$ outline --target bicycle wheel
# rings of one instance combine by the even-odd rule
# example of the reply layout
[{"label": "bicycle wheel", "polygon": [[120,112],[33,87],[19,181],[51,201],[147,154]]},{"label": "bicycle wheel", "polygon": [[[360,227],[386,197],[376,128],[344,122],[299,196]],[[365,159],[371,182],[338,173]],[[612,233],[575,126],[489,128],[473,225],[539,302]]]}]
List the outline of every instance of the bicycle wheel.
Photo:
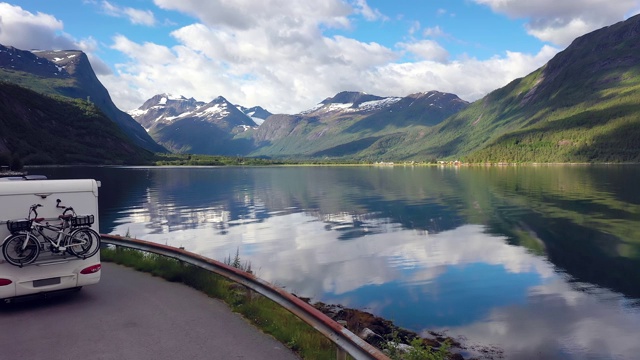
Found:
[{"label": "bicycle wheel", "polygon": [[25,234],[14,234],[7,238],[4,242],[2,249],[3,255],[7,262],[13,265],[21,267],[34,262],[37,258],[40,251],[40,247],[38,242],[36,239]]},{"label": "bicycle wheel", "polygon": [[74,255],[81,258],[87,258],[96,254],[100,247],[100,234],[89,228],[80,228],[71,232],[67,238],[67,244],[64,244],[70,252]]}]

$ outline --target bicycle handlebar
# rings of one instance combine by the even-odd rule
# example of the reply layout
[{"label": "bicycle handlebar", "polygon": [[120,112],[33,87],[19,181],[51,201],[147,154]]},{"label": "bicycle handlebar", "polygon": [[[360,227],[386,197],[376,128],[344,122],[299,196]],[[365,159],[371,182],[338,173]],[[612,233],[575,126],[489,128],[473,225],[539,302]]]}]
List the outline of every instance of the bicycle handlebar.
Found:
[{"label": "bicycle handlebar", "polygon": [[63,209],[67,207],[64,206],[59,204],[63,201],[60,199],[56,199],[56,208],[63,208]]},{"label": "bicycle handlebar", "polygon": [[[29,210],[28,219],[34,219],[38,218],[38,215],[37,208],[43,206],[40,204],[35,204],[31,205]],[[56,207],[65,209],[62,214],[62,216],[65,216],[69,211],[74,216],[76,215],[75,211],[72,207],[68,207],[60,206],[58,202],[58,206],[57,204]],[[34,215],[33,217],[30,215]]]},{"label": "bicycle handlebar", "polygon": [[56,201],[56,208],[60,208],[64,209],[62,216],[65,216],[69,210],[71,213],[71,214],[75,216],[76,213],[75,212],[73,208],[74,207],[67,207],[59,204],[63,201],[59,199],[58,199]]},{"label": "bicycle handlebar", "polygon": [[30,208],[28,218],[31,219],[31,213],[33,213],[35,214],[34,218],[37,218],[38,216],[37,210],[35,210],[39,207],[43,207],[42,206],[41,204],[33,204]]}]

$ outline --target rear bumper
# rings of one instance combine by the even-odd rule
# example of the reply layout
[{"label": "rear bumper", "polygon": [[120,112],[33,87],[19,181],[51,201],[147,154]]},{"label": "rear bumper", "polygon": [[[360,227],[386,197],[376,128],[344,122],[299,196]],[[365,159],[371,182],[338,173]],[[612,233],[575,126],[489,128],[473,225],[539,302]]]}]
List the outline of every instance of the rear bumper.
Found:
[{"label": "rear bumper", "polygon": [[36,293],[27,295],[17,296],[1,299],[1,301],[7,304],[39,300],[60,296],[71,293],[75,293],[81,289],[81,287],[75,287],[69,288],[59,290],[44,292]]},{"label": "rear bumper", "polygon": [[81,271],[90,266],[91,263],[81,262],[75,262],[75,264],[82,264],[69,273],[67,272],[62,274],[54,271],[41,271],[37,274],[31,274],[28,276],[19,272],[28,270],[30,268],[26,267],[21,269],[16,267],[16,272],[10,276],[2,276],[2,278],[9,279],[12,283],[4,286],[0,286],[0,300],[34,295],[38,296],[39,294],[56,292],[99,283],[101,275],[101,270],[92,273],[82,274]]}]

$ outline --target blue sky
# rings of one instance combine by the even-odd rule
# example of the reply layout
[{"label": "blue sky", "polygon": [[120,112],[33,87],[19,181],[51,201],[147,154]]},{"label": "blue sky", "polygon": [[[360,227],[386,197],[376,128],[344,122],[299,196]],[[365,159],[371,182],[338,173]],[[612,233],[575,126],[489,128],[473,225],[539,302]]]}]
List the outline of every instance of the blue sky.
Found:
[{"label": "blue sky", "polygon": [[247,106],[260,105],[273,112],[295,114],[342,90],[362,91],[381,96],[405,96],[412,93],[436,90],[454,93],[468,101],[476,100],[493,90],[540,67],[578,36],[637,14],[640,9],[640,0],[535,0],[395,0],[326,0],[319,2],[296,0],[66,0],[57,1],[22,0],[0,3],[0,43],[22,49],[81,49],[87,53],[96,72],[118,106],[126,111],[137,107],[157,93],[171,93],[208,101],[220,95],[235,103]]}]

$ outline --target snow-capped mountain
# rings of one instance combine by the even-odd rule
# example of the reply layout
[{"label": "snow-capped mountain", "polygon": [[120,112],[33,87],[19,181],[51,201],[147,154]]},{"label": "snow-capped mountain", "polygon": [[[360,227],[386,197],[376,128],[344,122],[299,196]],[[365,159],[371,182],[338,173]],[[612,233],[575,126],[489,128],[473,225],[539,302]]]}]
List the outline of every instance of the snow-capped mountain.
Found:
[{"label": "snow-capped mountain", "polygon": [[412,94],[406,97],[382,97],[359,92],[349,92],[345,91],[339,93],[333,97],[324,100],[312,108],[302,112],[298,115],[315,116],[323,117],[351,113],[362,113],[366,115],[372,113],[387,109],[393,110],[395,108],[400,109],[414,105],[417,107],[422,106],[442,109],[447,108],[447,112],[452,109],[456,111],[469,104],[465,101],[459,99],[456,95],[434,91]]},{"label": "snow-capped mountain", "polygon": [[142,106],[135,110],[129,111],[130,115],[146,129],[148,130],[157,123],[170,123],[176,119],[196,111],[206,103],[197,101],[193,98],[188,99],[183,96],[176,96],[169,94],[158,94],[146,101]]},{"label": "snow-capped mountain", "polygon": [[241,105],[236,105],[237,108],[252,119],[257,125],[261,125],[267,118],[273,114],[268,111],[260,106],[256,106],[249,108],[247,108]]},{"label": "snow-capped mountain", "polygon": [[71,58],[78,57],[79,51],[60,52],[59,56],[50,60],[40,57],[38,53],[42,54],[46,52],[36,50],[32,51],[28,51],[17,49],[11,46],[7,47],[0,45],[0,68],[10,69],[16,71],[24,71],[38,76],[51,77],[70,78],[71,76],[64,68],[64,66],[59,66],[54,62],[66,58]]},{"label": "snow-capped mountain", "polygon": [[338,113],[371,112],[383,109],[403,99],[399,97],[382,97],[359,92],[353,92],[345,91],[339,93],[333,97],[324,100],[312,108],[300,113],[300,115],[307,115],[320,116]]},{"label": "snow-capped mountain", "polygon": [[257,127],[256,123],[253,119],[223,97],[220,96],[207,103],[190,98],[168,94],[158,94],[146,101],[140,108],[130,111],[129,114],[145,128],[153,138],[173,151],[209,154],[236,154],[238,150],[232,150],[233,146],[224,146],[225,143],[238,134]]},{"label": "snow-capped mountain", "polygon": [[[227,121],[236,126],[240,126],[246,130],[246,127],[254,127],[262,122],[272,114],[260,106],[249,108],[239,105],[231,105],[224,97],[220,96],[208,103],[185,97],[168,94],[158,94],[149,99],[139,108],[128,112],[131,116],[148,130],[159,124],[167,125],[185,118],[197,118],[219,124]],[[241,114],[247,115],[244,118]]]}]

